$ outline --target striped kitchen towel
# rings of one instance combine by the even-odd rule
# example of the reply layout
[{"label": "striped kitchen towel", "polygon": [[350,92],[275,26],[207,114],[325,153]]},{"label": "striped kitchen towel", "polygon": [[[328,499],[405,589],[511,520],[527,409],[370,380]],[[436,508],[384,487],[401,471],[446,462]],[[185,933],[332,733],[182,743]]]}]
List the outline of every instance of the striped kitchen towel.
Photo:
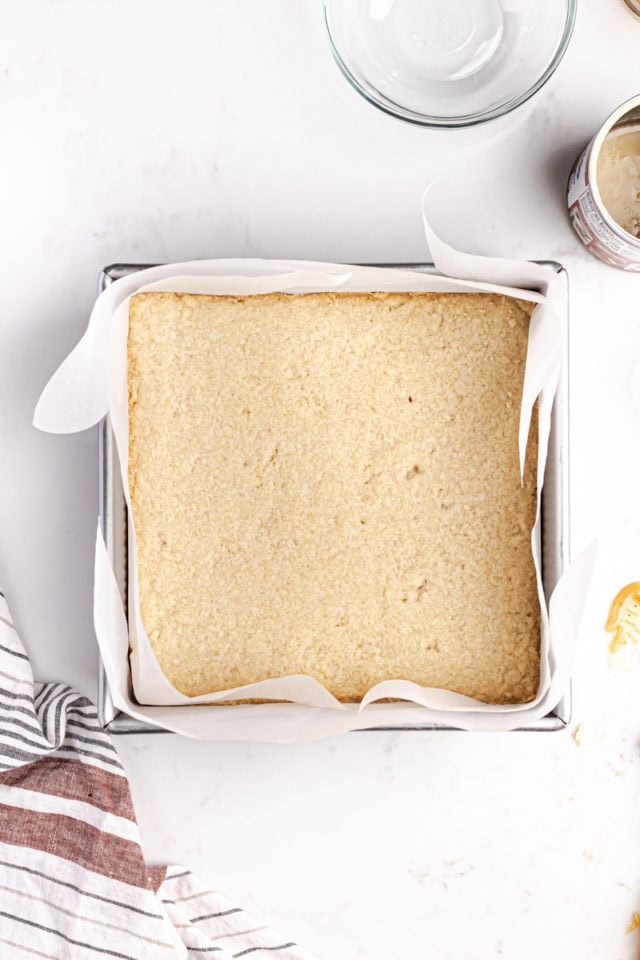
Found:
[{"label": "striped kitchen towel", "polygon": [[44,958],[54,960],[82,957],[127,960],[217,957],[221,959],[268,956],[282,960],[312,960],[301,948],[262,925],[220,895],[206,888],[190,871],[178,866],[148,868],[144,862],[128,782],[110,737],[100,725],[92,702],[63,683],[34,684],[30,663],[15,630],[4,597],[0,593],[0,958]]}]

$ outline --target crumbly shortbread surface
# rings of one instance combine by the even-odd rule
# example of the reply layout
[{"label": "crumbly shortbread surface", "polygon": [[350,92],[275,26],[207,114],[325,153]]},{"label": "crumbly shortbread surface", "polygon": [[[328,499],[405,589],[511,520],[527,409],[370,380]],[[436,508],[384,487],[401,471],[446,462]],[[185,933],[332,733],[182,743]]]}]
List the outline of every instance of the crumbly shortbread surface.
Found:
[{"label": "crumbly shortbread surface", "polygon": [[533,699],[539,681],[539,606],[529,537],[535,515],[535,441],[531,441],[524,487],[520,484],[517,439],[530,310],[528,303],[492,294],[331,293],[235,297],[150,293],[131,298],[129,342],[129,483],[138,554],[141,614],[162,671],[181,692],[193,696],[288,674],[311,674],[341,700],[357,700],[379,680],[404,678],[499,704]]}]

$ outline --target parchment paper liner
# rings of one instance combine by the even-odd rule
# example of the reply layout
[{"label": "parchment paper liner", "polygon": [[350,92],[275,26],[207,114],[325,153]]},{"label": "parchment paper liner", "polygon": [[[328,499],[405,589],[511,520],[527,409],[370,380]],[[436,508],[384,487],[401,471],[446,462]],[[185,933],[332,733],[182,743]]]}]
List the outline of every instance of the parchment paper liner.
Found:
[{"label": "parchment paper liner", "polygon": [[[460,253],[439,239],[424,219],[432,258],[443,276],[382,268],[288,261],[242,260],[200,261],[149,268],[117,280],[96,301],[86,334],[50,380],[38,403],[34,423],[41,429],[64,434],[88,428],[110,413],[128,505],[128,405],[126,349],[129,299],[135,292],[155,291],[247,295],[277,291],[308,292],[329,289],[345,291],[391,291],[496,292],[534,302],[529,336],[519,431],[520,462],[523,467],[532,408],[538,398],[538,509],[531,540],[542,613],[540,682],[536,699],[525,705],[488,705],[446,690],[422,687],[408,680],[389,679],[372,688],[359,704],[342,704],[312,677],[294,676],[267,680],[190,699],[177,691],[162,673],[142,624],[137,586],[137,555],[133,525],[129,522],[129,626],[99,527],[96,546],[94,618],[97,637],[115,707],[142,721],[202,739],[302,741],[369,726],[437,723],[478,730],[510,730],[544,716],[560,699],[569,681],[580,615],[595,555],[591,548],[562,577],[547,608],[541,582],[540,507],[553,402],[561,369],[563,287],[552,270],[530,262],[481,257]],[[239,698],[278,699],[292,702],[210,707],[204,704]],[[399,698],[410,703],[374,703],[385,698]]]}]

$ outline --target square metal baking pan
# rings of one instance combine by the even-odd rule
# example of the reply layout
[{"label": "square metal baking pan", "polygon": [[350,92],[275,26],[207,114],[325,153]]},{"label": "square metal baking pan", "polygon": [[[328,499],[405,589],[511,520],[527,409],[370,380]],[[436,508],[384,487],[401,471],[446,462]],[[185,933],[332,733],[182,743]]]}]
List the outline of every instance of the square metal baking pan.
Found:
[{"label": "square metal baking pan", "polygon": [[[564,282],[566,309],[562,318],[564,329],[564,347],[561,379],[554,403],[542,503],[542,544],[543,582],[547,601],[568,563],[570,555],[569,530],[568,409],[568,287],[566,271],[561,264],[551,261],[542,261],[543,265],[560,276]],[[106,544],[126,610],[127,606],[127,514],[116,450],[108,417],[99,425],[99,444],[100,520]],[[115,710],[103,665],[99,662],[98,712],[101,722],[113,733],[162,733],[166,732]],[[519,729],[534,731],[562,730],[569,722],[571,714],[571,693],[569,687],[555,707],[545,717],[524,725]],[[141,264],[113,264],[104,269],[99,277],[98,290],[100,293],[116,280],[151,265]],[[453,726],[431,722],[423,724],[384,726],[373,726],[366,730],[409,730],[413,731],[458,730]],[[427,273],[436,273],[434,265],[426,263],[376,265]]]}]

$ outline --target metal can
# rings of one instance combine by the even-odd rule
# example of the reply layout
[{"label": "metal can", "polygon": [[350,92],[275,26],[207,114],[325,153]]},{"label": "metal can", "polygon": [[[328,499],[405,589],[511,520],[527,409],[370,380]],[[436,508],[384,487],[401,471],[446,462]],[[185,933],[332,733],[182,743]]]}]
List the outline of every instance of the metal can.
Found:
[{"label": "metal can", "polygon": [[610,133],[624,129],[629,132],[640,130],[640,95],[627,101],[614,111],[576,160],[570,175],[568,185],[568,197],[569,215],[575,231],[590,252],[606,263],[628,271],[640,272],[640,238],[628,232],[613,219],[603,203],[597,181],[598,159],[602,145]]},{"label": "metal can", "polygon": [[624,2],[632,13],[637,17],[640,17],[640,0],[624,0]]}]

